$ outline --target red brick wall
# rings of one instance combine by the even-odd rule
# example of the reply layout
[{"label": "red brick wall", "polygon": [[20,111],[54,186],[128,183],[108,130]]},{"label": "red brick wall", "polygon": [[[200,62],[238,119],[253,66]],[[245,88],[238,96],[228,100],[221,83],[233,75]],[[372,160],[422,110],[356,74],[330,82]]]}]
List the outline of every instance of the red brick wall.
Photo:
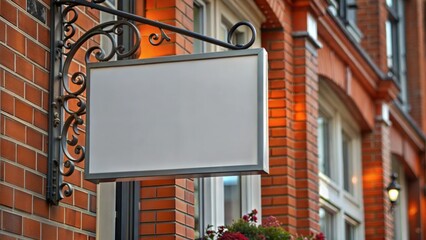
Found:
[{"label": "red brick wall", "polygon": [[292,102],[293,95],[291,90],[293,87],[291,83],[291,75],[292,67],[290,61],[293,54],[291,32],[291,27],[290,8],[284,4],[279,4],[275,1],[257,1],[258,6],[264,9],[264,13],[268,13],[267,21],[262,26],[262,46],[268,51],[269,70],[268,74],[269,78],[269,118],[270,170],[269,175],[263,175],[261,188],[262,196],[262,214],[264,218],[273,215],[283,224],[284,228],[292,232],[297,232],[296,199],[295,161],[293,147],[293,132],[289,124],[292,120],[293,113]]},{"label": "red brick wall", "polygon": [[286,72],[285,54],[284,49],[290,44],[284,40],[286,34],[283,29],[274,30],[262,29],[262,36],[263,46],[268,51],[269,71],[269,139],[270,148],[269,152],[270,158],[270,170],[269,175],[263,175],[261,188],[262,194],[262,211],[263,217],[274,216],[290,231],[295,232],[297,227],[296,220],[296,196],[295,163],[293,145],[293,132],[289,124],[292,120],[293,112],[291,99],[293,94],[288,90],[292,88],[292,83],[285,78]]},{"label": "red brick wall", "polygon": [[383,72],[387,73],[388,69],[386,61],[386,39],[386,33],[385,24],[387,17],[387,12],[385,0],[358,0],[357,3],[358,8],[357,15],[357,24],[363,35],[363,37],[361,41],[361,45],[371,58]]},{"label": "red brick wall", "polygon": [[[293,233],[309,234],[319,230],[318,220],[319,200],[316,140],[316,121],[318,109],[318,88],[316,54],[316,50],[306,37],[296,38],[292,36],[294,31],[306,31],[306,17],[302,18],[296,22],[291,20],[297,16],[306,15],[308,9],[303,6],[297,7],[284,2],[280,4],[275,1],[257,1],[259,6],[267,15],[267,20],[262,27],[262,44],[269,54],[269,119],[270,149],[270,174],[262,176],[262,213],[264,218],[274,214],[283,224],[284,228]],[[303,29],[298,28],[303,25]]]},{"label": "red brick wall", "polygon": [[299,233],[307,235],[313,232],[319,231],[319,186],[318,163],[317,140],[318,97],[318,77],[317,48],[310,37],[304,36],[300,36],[294,35],[302,32],[308,35],[307,21],[309,13],[312,17],[316,17],[311,8],[307,7],[310,1],[304,3],[297,6],[294,5],[292,10],[293,38],[293,56],[292,60],[293,66],[293,120],[290,125],[292,128],[294,136],[294,147],[296,188],[297,228]]},{"label": "red brick wall", "polygon": [[[0,190],[0,239],[20,239],[24,237],[35,239],[93,239],[95,235],[96,186],[83,180],[81,168],[78,168],[72,177],[67,179],[74,184],[76,188],[74,194],[69,198],[64,199],[59,206],[49,206],[45,197],[46,192],[48,111],[49,99],[49,43],[49,1],[43,1],[43,5],[47,11],[47,23],[41,22],[27,12],[27,1],[19,1],[1,0],[0,5],[0,58],[1,112],[0,123],[1,131]],[[98,21],[98,17],[84,10],[79,13],[82,18]]]},{"label": "red brick wall", "polygon": [[410,114],[419,124],[423,131],[426,131],[426,81],[425,83],[426,73],[424,67],[426,63],[425,46],[425,17],[424,15],[426,7],[424,1],[418,0],[405,1],[406,31],[405,30],[406,41],[406,50],[407,72],[408,103],[410,107]]},{"label": "red brick wall", "polygon": [[390,202],[384,188],[390,183],[391,168],[390,139],[390,127],[385,123],[381,121],[377,121],[372,132],[364,134],[362,140],[362,164],[363,186],[364,207],[365,221],[365,239],[393,239],[393,231],[392,216],[389,211],[390,207]]},{"label": "red brick wall", "polygon": [[[171,180],[141,181],[141,197],[140,204],[141,208],[140,217],[140,239],[193,239],[195,222],[194,217],[194,183],[192,179],[177,179]],[[192,15],[193,1],[175,0],[168,1],[160,0],[147,0],[145,5],[146,9],[145,13],[137,13],[148,17],[146,18],[157,20],[165,23],[190,30],[193,30],[193,19]],[[148,43],[148,36],[152,33],[160,33],[158,29],[143,25],[139,25],[143,38],[142,38],[140,58],[155,57],[169,55],[187,54],[193,52],[192,39],[179,34],[166,32],[171,39],[171,42],[164,42],[159,46],[153,46]]]},{"label": "red brick wall", "polygon": [[316,50],[310,50],[307,48],[313,48],[305,37],[301,39],[295,39],[294,44],[294,72],[297,77],[294,77],[294,118],[293,127],[295,143],[294,147],[296,160],[295,164],[296,172],[297,214],[298,219],[297,224],[299,232],[306,234],[320,229],[318,223],[319,219],[318,213],[319,211],[319,182],[318,169],[317,146],[317,127],[318,105],[318,82],[317,67]]}]

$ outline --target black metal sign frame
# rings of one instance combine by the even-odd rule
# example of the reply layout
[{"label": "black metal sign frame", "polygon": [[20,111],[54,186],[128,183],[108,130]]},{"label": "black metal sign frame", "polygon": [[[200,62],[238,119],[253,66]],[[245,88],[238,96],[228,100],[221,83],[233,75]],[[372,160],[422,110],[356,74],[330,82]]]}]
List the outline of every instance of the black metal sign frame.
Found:
[{"label": "black metal sign frame", "polygon": [[[112,47],[108,52],[98,45],[88,47],[84,58],[86,65],[93,58],[101,62],[109,61],[116,57],[123,59],[131,57],[140,50],[141,38],[138,28],[132,22],[142,23],[158,28],[160,34],[154,33],[150,34],[148,40],[151,45],[157,46],[166,41],[170,41],[166,31],[177,33],[232,50],[246,49],[253,45],[256,37],[256,30],[252,24],[244,21],[237,23],[228,31],[227,42],[222,41],[194,32],[118,10],[106,7],[101,4],[106,0],[56,0],[51,3],[51,21],[50,25],[51,35],[51,44],[49,100],[49,140],[47,186],[47,202],[56,205],[65,197],[71,196],[73,192],[73,186],[69,183],[64,181],[63,176],[70,176],[74,173],[76,165],[85,159],[85,145],[79,137],[81,132],[85,130],[86,100],[84,95],[86,88],[86,75],[83,70],[73,71],[70,67],[76,55],[88,40],[95,36],[105,36],[110,42]],[[78,38],[77,34],[78,7],[86,7],[117,16],[119,20],[102,23],[87,31]],[[247,26],[251,32],[251,39],[245,45],[233,44],[231,40],[234,33],[241,26]],[[117,43],[116,36],[120,36],[129,31],[134,39],[133,45],[127,48]]]}]

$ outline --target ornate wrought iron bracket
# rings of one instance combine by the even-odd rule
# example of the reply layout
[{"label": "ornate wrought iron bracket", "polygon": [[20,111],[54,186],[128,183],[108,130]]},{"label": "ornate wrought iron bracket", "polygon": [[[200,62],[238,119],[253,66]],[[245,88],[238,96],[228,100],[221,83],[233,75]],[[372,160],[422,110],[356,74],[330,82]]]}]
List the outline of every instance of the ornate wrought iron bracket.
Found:
[{"label": "ornate wrought iron bracket", "polygon": [[[57,205],[62,198],[71,196],[73,192],[73,186],[69,183],[64,181],[63,177],[72,175],[77,165],[85,159],[85,146],[79,138],[80,132],[85,131],[85,123],[86,105],[84,93],[86,89],[86,76],[84,72],[85,66],[81,66],[79,70],[72,70],[71,66],[77,54],[82,47],[87,47],[84,60],[85,64],[92,60],[99,61],[109,61],[116,57],[121,59],[131,57],[139,50],[141,43],[141,38],[138,28],[131,22],[137,22],[159,28],[160,34],[152,33],[149,37],[150,45],[157,46],[166,41],[170,41],[166,31],[170,31],[230,49],[236,50],[249,48],[255,42],[256,32],[254,26],[248,22],[239,22],[229,29],[227,43],[195,32],[152,20],[129,13],[106,7],[102,5],[105,0],[56,0],[51,3],[51,56],[50,60],[51,66],[50,80],[49,135],[49,141],[47,187],[47,202]],[[117,16],[119,20],[102,23],[94,27],[77,38],[77,28],[78,12],[77,7],[86,7]],[[246,26],[251,30],[252,34],[250,41],[243,45],[233,44],[231,40],[234,33],[241,26]],[[95,36],[103,36],[110,41],[112,48],[106,52],[100,45],[93,46],[94,41],[86,45],[87,41]],[[134,37],[133,45],[127,48],[117,43],[116,37],[125,34],[124,28]]]}]

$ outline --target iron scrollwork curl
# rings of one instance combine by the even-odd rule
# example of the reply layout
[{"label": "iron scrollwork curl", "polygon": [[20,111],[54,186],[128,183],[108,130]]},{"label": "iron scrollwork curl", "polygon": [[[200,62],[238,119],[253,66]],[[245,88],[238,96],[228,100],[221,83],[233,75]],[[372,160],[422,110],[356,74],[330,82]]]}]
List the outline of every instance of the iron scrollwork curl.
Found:
[{"label": "iron scrollwork curl", "polygon": [[[50,86],[51,96],[49,135],[49,163],[47,200],[51,203],[57,205],[60,200],[73,194],[73,186],[69,183],[63,181],[63,177],[70,176],[75,172],[76,164],[85,160],[86,149],[79,139],[81,131],[85,131],[84,115],[86,114],[86,101],[83,95],[86,89],[87,77],[83,71],[70,72],[72,63],[77,53],[81,48],[86,46],[87,41],[95,36],[102,36],[110,45],[110,49],[104,49],[98,44],[88,47],[84,56],[84,64],[94,61],[103,62],[113,60],[115,56],[119,59],[128,58],[138,53],[141,42],[141,38],[139,30],[131,21],[149,25],[158,28],[160,34],[154,33],[150,34],[148,38],[149,43],[154,46],[160,45],[165,41],[171,40],[165,31],[170,31],[230,49],[236,50],[241,49],[246,49],[253,45],[256,37],[255,27],[250,22],[238,22],[229,30],[227,42],[222,41],[194,32],[118,10],[109,8],[102,5],[105,0],[54,0],[51,6],[52,19],[51,26],[51,45],[52,49]],[[77,29],[76,25],[79,17],[77,7],[87,7],[117,16],[120,20],[106,22],[98,25],[87,31],[76,40]],[[232,43],[233,36],[240,26],[248,27],[251,32],[251,39],[245,44]],[[133,44],[127,48],[117,43],[117,37],[127,32],[133,35]]]},{"label": "iron scrollwork curl", "polygon": [[[83,117],[86,113],[86,103],[83,94],[86,90],[87,78],[86,74],[82,71],[70,72],[70,68],[74,60],[76,54],[88,40],[95,36],[104,36],[105,40],[109,41],[110,49],[106,50],[98,45],[92,46],[87,49],[84,58],[84,63],[86,64],[92,61],[109,61],[115,57],[120,58],[124,58],[129,57],[136,53],[139,49],[141,39],[139,31],[133,23],[125,20],[112,21],[103,23],[96,26],[85,33],[74,42],[73,40],[76,33],[76,25],[78,18],[78,12],[75,10],[76,4],[71,4],[63,9],[61,14],[63,33],[62,38],[56,42],[56,60],[64,60],[56,77],[60,81],[61,89],[61,93],[54,100],[56,108],[58,107],[66,113],[64,121],[57,116],[55,119],[61,123],[52,126],[61,128],[58,138],[61,156],[52,160],[51,168],[53,167],[50,177],[55,179],[50,179],[47,181],[53,181],[56,186],[51,186],[48,197],[49,202],[56,204],[65,197],[72,196],[74,189],[70,183],[63,182],[63,177],[70,176],[74,173],[76,164],[83,161],[86,153],[84,145],[79,141],[80,131],[85,128]],[[127,49],[123,46],[117,44],[117,37],[124,33],[123,28],[127,28],[134,37],[134,45]],[[98,3],[103,1],[92,1]]]},{"label": "iron scrollwork curl", "polygon": [[165,40],[169,42],[171,40],[169,36],[160,28],[160,32],[161,34],[160,36],[158,35],[159,34],[153,33],[149,35],[149,40],[150,44],[154,46],[158,46],[161,45],[164,40]]}]

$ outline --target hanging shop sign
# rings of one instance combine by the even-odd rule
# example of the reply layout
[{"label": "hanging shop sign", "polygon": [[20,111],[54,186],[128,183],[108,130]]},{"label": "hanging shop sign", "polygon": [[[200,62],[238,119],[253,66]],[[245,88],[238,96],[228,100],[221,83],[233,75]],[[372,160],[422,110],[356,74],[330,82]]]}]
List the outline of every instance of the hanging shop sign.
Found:
[{"label": "hanging shop sign", "polygon": [[267,57],[264,49],[245,50],[165,57],[149,59],[111,62],[89,63],[87,67],[88,78],[87,85],[87,122],[85,178],[92,181],[117,181],[131,179],[162,177],[209,176],[268,172],[267,83]]}]

